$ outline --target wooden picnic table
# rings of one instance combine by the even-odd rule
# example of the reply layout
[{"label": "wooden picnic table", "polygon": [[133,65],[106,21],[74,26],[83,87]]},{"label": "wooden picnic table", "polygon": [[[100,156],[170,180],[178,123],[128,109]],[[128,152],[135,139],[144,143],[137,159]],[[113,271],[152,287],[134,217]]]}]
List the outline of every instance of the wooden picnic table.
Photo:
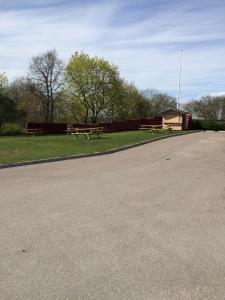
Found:
[{"label": "wooden picnic table", "polygon": [[163,126],[161,125],[141,125],[139,129],[143,130],[147,130],[156,129],[157,128],[158,129],[162,129]]},{"label": "wooden picnic table", "polygon": [[141,125],[139,129],[140,130],[144,130],[153,132],[154,131],[159,131],[166,130],[170,131],[171,129],[169,125],[168,124],[167,128],[164,128],[163,125],[159,124],[157,125]]},{"label": "wooden picnic table", "polygon": [[67,130],[65,132],[68,134],[70,134],[76,131],[74,130],[77,128],[70,127],[72,128],[67,128]]},{"label": "wooden picnic table", "polygon": [[75,129],[71,132],[71,136],[72,135],[77,138],[79,135],[83,135],[88,139],[90,139],[90,136],[93,135],[97,135],[99,139],[100,136],[103,132],[104,128],[102,127],[94,127],[92,128],[73,128]]},{"label": "wooden picnic table", "polygon": [[31,128],[33,129],[28,128],[26,131],[27,136],[28,135],[32,135],[43,134],[44,133],[42,129],[38,128]]},{"label": "wooden picnic table", "polygon": [[174,127],[178,126],[182,126],[182,122],[164,122],[165,125],[169,127],[171,127],[176,126]]}]

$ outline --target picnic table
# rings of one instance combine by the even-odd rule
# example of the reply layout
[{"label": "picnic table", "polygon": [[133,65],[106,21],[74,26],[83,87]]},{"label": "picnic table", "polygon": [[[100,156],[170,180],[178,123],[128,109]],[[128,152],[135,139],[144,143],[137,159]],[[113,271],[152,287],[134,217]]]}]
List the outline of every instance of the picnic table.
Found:
[{"label": "picnic table", "polygon": [[77,138],[79,135],[83,135],[88,139],[90,139],[90,136],[93,135],[97,135],[98,137],[98,139],[103,132],[104,127],[103,129],[103,127],[94,127],[92,128],[75,128],[70,132],[71,134],[72,135]]},{"label": "picnic table", "polygon": [[173,127],[177,128],[175,127],[181,127],[182,130],[182,122],[164,122],[165,125],[172,129]]},{"label": "picnic table", "polygon": [[171,129],[170,125],[167,126],[167,128],[163,127],[163,125],[159,125],[161,124],[157,125],[141,125],[139,128],[139,130],[151,131],[151,132],[155,131],[159,132],[158,131],[166,130],[170,131]]},{"label": "picnic table", "polygon": [[64,131],[68,134],[70,134],[76,131],[74,130],[77,128],[70,127],[66,129],[68,130]]},{"label": "picnic table", "polygon": [[28,128],[26,131],[26,135],[32,135],[43,134],[44,133],[42,129],[38,128],[31,128],[33,129]]}]

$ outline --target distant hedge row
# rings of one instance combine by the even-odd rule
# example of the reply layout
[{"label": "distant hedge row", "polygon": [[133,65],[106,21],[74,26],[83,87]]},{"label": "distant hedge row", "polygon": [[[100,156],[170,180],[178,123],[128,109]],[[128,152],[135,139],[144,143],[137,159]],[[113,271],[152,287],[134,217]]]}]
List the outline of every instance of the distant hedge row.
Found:
[{"label": "distant hedge row", "polygon": [[191,123],[191,128],[189,129],[196,130],[215,130],[213,131],[225,130],[225,121],[209,120],[192,120]]}]

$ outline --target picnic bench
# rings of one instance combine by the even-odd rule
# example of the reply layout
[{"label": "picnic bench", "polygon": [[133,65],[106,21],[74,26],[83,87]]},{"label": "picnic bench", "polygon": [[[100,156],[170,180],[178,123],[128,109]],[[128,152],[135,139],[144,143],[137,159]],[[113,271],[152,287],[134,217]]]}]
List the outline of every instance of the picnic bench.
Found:
[{"label": "picnic bench", "polygon": [[171,129],[169,125],[168,124],[167,128],[163,127],[163,125],[141,125],[139,128],[139,130],[151,131],[153,133],[154,131],[158,132],[159,131],[163,131],[165,130],[170,131]]},{"label": "picnic bench", "polygon": [[25,133],[27,134],[25,135],[33,135],[44,134],[43,130],[39,128],[31,128],[33,129],[28,128]]},{"label": "picnic bench", "polygon": [[166,126],[171,128],[172,131],[172,128],[176,127],[174,128],[180,127],[182,130],[182,122],[164,122],[164,123]]},{"label": "picnic bench", "polygon": [[104,128],[102,127],[94,127],[92,128],[75,128],[70,132],[72,136],[73,135],[76,139],[79,135],[83,135],[88,139],[90,139],[90,136],[93,135],[97,135],[99,139],[100,136],[103,132]]},{"label": "picnic bench", "polygon": [[70,127],[69,126],[65,132],[66,134],[70,134],[76,131],[74,130],[77,128]]}]

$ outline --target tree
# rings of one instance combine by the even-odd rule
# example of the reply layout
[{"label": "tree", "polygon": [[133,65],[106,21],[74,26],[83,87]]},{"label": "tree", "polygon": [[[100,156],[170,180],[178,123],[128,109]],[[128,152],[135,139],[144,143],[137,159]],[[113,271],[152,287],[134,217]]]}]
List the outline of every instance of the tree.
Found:
[{"label": "tree", "polygon": [[16,105],[13,99],[9,96],[8,89],[8,79],[5,73],[0,73],[0,128],[2,124],[6,122],[11,122],[15,120],[16,112]]},{"label": "tree", "polygon": [[5,93],[4,94],[8,92],[8,79],[5,73],[0,73],[0,92],[1,94]]},{"label": "tree", "polygon": [[130,83],[124,80],[121,80],[119,85],[117,85],[117,89],[113,98],[113,119],[118,120],[125,120],[129,118],[134,118],[139,117],[137,112],[140,108],[139,106],[141,103],[141,99],[143,98],[140,94],[138,90],[133,83]]},{"label": "tree", "polygon": [[146,90],[142,90],[141,93],[146,99],[151,100],[156,97],[156,95],[160,94],[160,92],[156,89],[144,89]]},{"label": "tree", "polygon": [[119,72],[117,66],[114,65],[103,59],[96,57],[90,57],[89,55],[82,52],[80,53],[76,52],[71,58],[69,62],[66,67],[65,71],[67,84],[67,89],[70,95],[70,99],[75,103],[82,105],[84,112],[84,121],[86,122],[90,119],[94,124],[98,121],[100,116],[109,105],[114,88],[116,83],[119,79]]},{"label": "tree", "polygon": [[136,104],[136,113],[135,117],[138,118],[146,118],[150,116],[151,116],[151,105],[148,99],[147,99],[141,95],[140,96]]},{"label": "tree", "polygon": [[192,100],[190,101],[184,105],[184,109],[192,114],[192,117],[195,113],[195,100]]},{"label": "tree", "polygon": [[81,99],[77,98],[66,89],[65,89],[61,91],[55,104],[56,104],[55,111],[55,117],[57,121],[62,122],[67,122],[71,123],[76,122],[84,122],[85,118],[85,110],[83,104],[80,100]]},{"label": "tree", "polygon": [[26,117],[28,121],[38,121],[42,120],[43,115],[42,108],[36,87],[35,83],[29,78],[25,77],[21,77],[16,79],[12,82],[11,83],[9,87],[9,93],[11,97],[15,100],[16,106],[18,111],[22,111],[26,113]]},{"label": "tree", "polygon": [[218,97],[220,98],[221,106],[221,119],[224,120],[225,120],[225,95],[223,96]]},{"label": "tree", "polygon": [[170,109],[176,109],[177,107],[177,105],[176,98],[168,95],[166,94],[160,93],[154,97],[152,101],[152,112],[154,112],[156,114],[162,111],[164,111]]},{"label": "tree", "polygon": [[142,91],[142,95],[143,95],[150,101],[151,109],[150,108],[152,117],[153,116],[162,111],[164,111],[170,109],[176,109],[177,105],[176,98],[171,96],[166,93],[162,93],[156,90],[152,89],[153,90],[146,90]]},{"label": "tree", "polygon": [[201,97],[199,100],[193,100],[190,102],[186,104],[185,108],[194,114],[197,118],[201,118],[207,120],[217,120],[224,119],[225,117],[225,96],[216,96],[218,97],[208,95],[208,96]]},{"label": "tree", "polygon": [[30,72],[30,76],[32,80],[35,85],[35,91],[36,95],[40,101],[45,122],[52,122],[54,117],[55,102],[63,82],[63,71],[64,65],[61,59],[59,59],[55,50],[50,50],[45,53],[38,56],[33,57],[29,67]]},{"label": "tree", "polygon": [[16,105],[14,101],[9,95],[0,93],[0,128],[1,126],[1,125],[7,122],[14,122],[16,117]]}]

